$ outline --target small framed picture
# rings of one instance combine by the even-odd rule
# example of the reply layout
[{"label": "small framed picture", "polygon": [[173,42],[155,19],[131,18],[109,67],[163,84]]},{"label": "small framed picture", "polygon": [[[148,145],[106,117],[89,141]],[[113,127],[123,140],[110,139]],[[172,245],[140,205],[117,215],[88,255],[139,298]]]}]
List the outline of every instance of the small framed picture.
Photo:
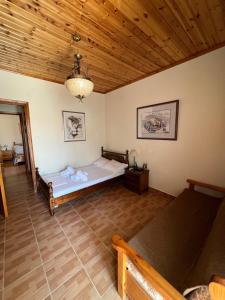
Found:
[{"label": "small framed picture", "polygon": [[171,101],[152,105],[140,107],[137,108],[137,139],[147,139],[170,140],[177,140],[178,122],[179,100]]},{"label": "small framed picture", "polygon": [[63,115],[64,135],[64,140],[65,142],[74,141],[85,141],[86,139],[85,117],[85,113],[79,112],[63,111]]}]

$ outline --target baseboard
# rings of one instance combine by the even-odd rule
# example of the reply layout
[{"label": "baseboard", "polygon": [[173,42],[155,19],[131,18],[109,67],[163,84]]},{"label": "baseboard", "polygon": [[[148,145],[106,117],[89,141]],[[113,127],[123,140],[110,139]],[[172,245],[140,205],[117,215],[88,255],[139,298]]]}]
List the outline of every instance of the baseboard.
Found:
[{"label": "baseboard", "polygon": [[164,196],[168,197],[170,199],[175,199],[176,197],[172,195],[157,189],[150,187],[149,186],[149,191],[155,192]]}]

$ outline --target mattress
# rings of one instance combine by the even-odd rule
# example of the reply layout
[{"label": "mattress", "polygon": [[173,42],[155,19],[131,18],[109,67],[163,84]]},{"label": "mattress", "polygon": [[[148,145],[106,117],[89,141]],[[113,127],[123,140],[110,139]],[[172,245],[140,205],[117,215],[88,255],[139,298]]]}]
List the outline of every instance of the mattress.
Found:
[{"label": "mattress", "polygon": [[115,172],[93,165],[89,165],[78,169],[84,171],[88,173],[88,180],[84,182],[71,180],[70,178],[66,178],[60,175],[60,173],[54,173],[43,175],[41,176],[45,183],[52,182],[53,188],[53,194],[54,198],[55,198],[74,192],[79,190],[105,181],[121,175],[126,171],[122,170]]}]

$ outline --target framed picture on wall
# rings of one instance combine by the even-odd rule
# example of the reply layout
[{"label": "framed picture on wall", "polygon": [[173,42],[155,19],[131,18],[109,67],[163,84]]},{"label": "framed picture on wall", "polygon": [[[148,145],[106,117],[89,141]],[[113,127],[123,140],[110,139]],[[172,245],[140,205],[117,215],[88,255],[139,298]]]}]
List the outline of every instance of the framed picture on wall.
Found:
[{"label": "framed picture on wall", "polygon": [[64,135],[64,140],[65,142],[74,141],[85,141],[86,139],[85,117],[85,113],[79,112],[63,111],[63,115]]},{"label": "framed picture on wall", "polygon": [[173,140],[177,140],[178,122],[179,100],[172,101],[140,107],[137,108],[137,139]]}]

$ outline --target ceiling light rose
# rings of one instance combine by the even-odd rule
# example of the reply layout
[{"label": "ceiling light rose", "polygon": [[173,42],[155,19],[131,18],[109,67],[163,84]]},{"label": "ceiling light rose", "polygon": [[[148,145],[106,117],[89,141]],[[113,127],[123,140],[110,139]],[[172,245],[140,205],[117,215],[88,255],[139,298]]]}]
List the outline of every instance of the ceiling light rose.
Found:
[{"label": "ceiling light rose", "polygon": [[94,86],[93,81],[92,83],[91,79],[84,75],[81,75],[80,70],[80,61],[82,58],[82,54],[81,56],[78,52],[75,56],[74,67],[72,71],[72,74],[68,76],[66,81],[65,83],[66,87],[70,93],[70,94],[74,96],[80,100],[80,102],[83,102],[83,99],[91,94],[93,90]]}]

